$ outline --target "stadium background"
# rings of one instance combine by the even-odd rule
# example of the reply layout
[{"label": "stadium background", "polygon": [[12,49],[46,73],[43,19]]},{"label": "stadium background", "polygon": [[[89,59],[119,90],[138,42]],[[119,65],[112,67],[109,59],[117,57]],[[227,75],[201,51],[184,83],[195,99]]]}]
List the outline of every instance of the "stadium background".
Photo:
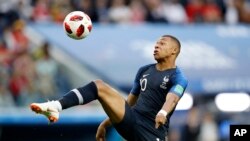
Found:
[{"label": "stadium background", "polygon": [[[90,141],[95,140],[95,132],[99,124],[106,116],[99,105],[95,102],[63,111],[58,123],[49,126],[46,119],[31,112],[28,107],[31,102],[38,102],[55,99],[75,87],[85,84],[89,81],[98,78],[105,80],[118,89],[125,96],[129,92],[136,71],[142,65],[154,62],[151,52],[155,41],[160,35],[169,34],[177,36],[182,41],[182,53],[178,60],[179,67],[183,68],[189,80],[189,86],[185,94],[171,120],[170,141],[228,141],[229,124],[250,124],[249,113],[250,100],[249,96],[250,88],[249,62],[250,52],[250,15],[249,0],[67,0],[63,1],[57,0],[9,0],[0,2],[0,129],[0,141],[81,141]],[[93,30],[88,38],[78,41],[72,40],[65,35],[61,24],[64,17],[67,13],[74,10],[82,10],[90,16],[93,22]],[[112,127],[107,132],[107,141],[113,141],[122,140]]]}]

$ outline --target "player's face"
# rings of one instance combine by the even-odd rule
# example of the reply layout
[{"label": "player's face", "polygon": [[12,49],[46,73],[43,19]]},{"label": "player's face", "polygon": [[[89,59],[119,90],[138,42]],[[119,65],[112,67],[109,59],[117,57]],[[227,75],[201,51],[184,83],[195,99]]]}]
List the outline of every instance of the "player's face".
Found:
[{"label": "player's face", "polygon": [[160,60],[166,58],[167,58],[173,54],[174,48],[172,44],[171,39],[170,37],[161,37],[156,43],[154,51],[154,55],[153,53],[155,60]]}]

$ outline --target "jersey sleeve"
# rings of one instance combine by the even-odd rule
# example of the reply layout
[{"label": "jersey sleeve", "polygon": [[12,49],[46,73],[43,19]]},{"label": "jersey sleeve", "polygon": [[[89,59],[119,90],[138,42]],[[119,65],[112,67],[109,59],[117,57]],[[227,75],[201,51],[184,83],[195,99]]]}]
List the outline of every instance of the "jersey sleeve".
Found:
[{"label": "jersey sleeve", "polygon": [[174,78],[173,82],[173,86],[171,88],[169,92],[173,93],[180,97],[182,97],[185,91],[188,84],[188,82],[186,78],[181,74],[176,74],[176,76]]},{"label": "jersey sleeve", "polygon": [[140,85],[140,81],[141,73],[142,73],[141,69],[139,69],[136,75],[132,88],[130,92],[132,94],[138,96],[140,92],[141,86]]}]

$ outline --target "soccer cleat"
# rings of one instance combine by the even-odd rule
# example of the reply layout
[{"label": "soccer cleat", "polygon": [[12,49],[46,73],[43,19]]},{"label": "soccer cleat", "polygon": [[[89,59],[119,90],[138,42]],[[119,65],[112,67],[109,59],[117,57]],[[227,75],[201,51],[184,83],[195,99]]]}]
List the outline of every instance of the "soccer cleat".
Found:
[{"label": "soccer cleat", "polygon": [[40,103],[32,103],[30,106],[31,110],[37,113],[37,114],[41,114],[46,116],[50,122],[51,123],[56,123],[54,122],[58,121],[59,117],[59,112],[57,108],[56,107],[53,102],[55,101],[48,101],[50,102]]}]

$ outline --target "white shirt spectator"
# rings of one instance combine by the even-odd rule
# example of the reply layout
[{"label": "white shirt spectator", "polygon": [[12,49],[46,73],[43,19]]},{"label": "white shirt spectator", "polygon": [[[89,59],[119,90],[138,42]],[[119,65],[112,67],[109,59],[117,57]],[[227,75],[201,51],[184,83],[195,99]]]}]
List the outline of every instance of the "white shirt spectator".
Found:
[{"label": "white shirt spectator", "polygon": [[165,4],[164,12],[169,23],[180,24],[186,23],[187,21],[187,17],[184,7],[179,3],[174,1],[174,0],[170,0],[172,1]]}]

